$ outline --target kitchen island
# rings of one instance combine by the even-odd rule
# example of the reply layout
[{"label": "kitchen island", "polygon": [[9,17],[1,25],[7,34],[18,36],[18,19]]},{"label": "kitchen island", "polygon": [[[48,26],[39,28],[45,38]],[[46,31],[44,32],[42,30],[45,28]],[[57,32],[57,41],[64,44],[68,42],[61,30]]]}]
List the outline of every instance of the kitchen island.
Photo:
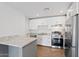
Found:
[{"label": "kitchen island", "polygon": [[3,57],[35,57],[36,55],[36,38],[29,37],[23,36],[11,36],[7,37],[1,37],[0,40],[0,56]]}]

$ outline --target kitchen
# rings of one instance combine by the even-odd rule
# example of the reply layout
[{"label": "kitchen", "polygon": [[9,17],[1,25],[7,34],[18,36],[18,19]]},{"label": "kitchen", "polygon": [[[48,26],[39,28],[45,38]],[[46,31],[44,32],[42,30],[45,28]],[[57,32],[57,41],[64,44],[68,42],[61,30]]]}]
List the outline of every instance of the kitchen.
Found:
[{"label": "kitchen", "polygon": [[77,57],[79,56],[78,51],[78,44],[79,46],[78,39],[78,35],[79,33],[77,33],[78,31],[78,23],[79,7],[79,2],[0,2],[0,33],[0,57]]}]

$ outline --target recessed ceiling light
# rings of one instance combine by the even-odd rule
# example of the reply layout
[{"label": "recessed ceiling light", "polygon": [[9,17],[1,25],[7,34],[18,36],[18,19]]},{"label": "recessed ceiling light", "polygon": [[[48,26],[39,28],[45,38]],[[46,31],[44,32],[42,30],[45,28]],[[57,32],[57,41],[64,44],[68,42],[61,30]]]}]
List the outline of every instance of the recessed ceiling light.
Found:
[{"label": "recessed ceiling light", "polygon": [[60,13],[63,13],[63,11],[60,11]]},{"label": "recessed ceiling light", "polygon": [[70,9],[67,11],[70,12],[74,10]]},{"label": "recessed ceiling light", "polygon": [[38,12],[36,15],[37,16],[39,16]]},{"label": "recessed ceiling light", "polygon": [[46,11],[50,10],[50,8],[44,8],[44,11]]}]

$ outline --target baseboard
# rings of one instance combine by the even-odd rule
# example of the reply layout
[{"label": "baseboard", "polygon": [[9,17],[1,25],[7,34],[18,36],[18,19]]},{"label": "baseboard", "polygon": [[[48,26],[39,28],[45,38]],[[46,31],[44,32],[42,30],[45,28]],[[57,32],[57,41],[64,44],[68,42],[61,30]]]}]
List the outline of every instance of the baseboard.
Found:
[{"label": "baseboard", "polygon": [[37,44],[37,46],[48,47],[52,48],[50,47],[52,46],[48,46]]}]

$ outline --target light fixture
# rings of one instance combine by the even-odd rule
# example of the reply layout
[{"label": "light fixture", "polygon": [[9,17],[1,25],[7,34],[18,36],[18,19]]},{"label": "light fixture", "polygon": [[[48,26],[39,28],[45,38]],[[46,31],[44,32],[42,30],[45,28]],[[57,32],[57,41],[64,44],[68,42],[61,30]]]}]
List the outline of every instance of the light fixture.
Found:
[{"label": "light fixture", "polygon": [[36,16],[38,17],[39,15],[37,12]]},{"label": "light fixture", "polygon": [[72,12],[74,10],[70,9],[69,8],[68,12]]},{"label": "light fixture", "polygon": [[60,13],[63,13],[63,11],[60,11]]},{"label": "light fixture", "polygon": [[44,11],[49,11],[51,9],[49,8],[44,8]]}]

